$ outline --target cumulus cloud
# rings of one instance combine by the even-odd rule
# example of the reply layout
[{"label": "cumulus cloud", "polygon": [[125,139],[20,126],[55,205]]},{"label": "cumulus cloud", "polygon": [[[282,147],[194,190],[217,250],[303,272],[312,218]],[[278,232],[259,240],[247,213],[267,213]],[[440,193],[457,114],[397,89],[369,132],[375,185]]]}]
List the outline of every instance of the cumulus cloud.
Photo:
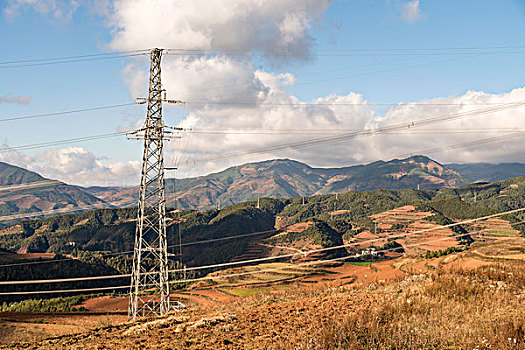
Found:
[{"label": "cumulus cloud", "polygon": [[11,94],[7,94],[3,96],[0,96],[0,104],[4,103],[23,104],[29,104],[32,98],[32,96],[31,95],[23,96],[15,96]]},{"label": "cumulus cloud", "polygon": [[417,22],[423,19],[424,17],[420,9],[420,0],[413,0],[401,4],[401,16],[404,21],[408,23],[412,23]]},{"label": "cumulus cloud", "polygon": [[[114,33],[110,46],[117,50],[129,50],[152,47],[172,48],[176,49],[222,51],[239,50],[243,53],[237,56],[227,55],[166,55],[163,60],[163,83],[170,97],[188,102],[187,107],[188,114],[182,124],[192,126],[251,128],[285,120],[284,111],[260,108],[261,102],[298,100],[283,91],[295,82],[295,77],[287,72],[271,74],[255,67],[253,58],[249,53],[256,55],[267,53],[266,62],[275,63],[275,59],[268,60],[270,56],[276,53],[282,54],[283,60],[309,56],[315,41],[309,30],[321,19],[322,15],[331,4],[332,0],[263,0],[259,1],[241,0],[222,1],[216,0],[186,0],[168,3],[160,0],[118,0],[114,2],[114,13],[109,17]],[[124,70],[125,79],[133,96],[142,96],[146,91],[148,75],[143,64],[131,63]],[[253,137],[230,140],[239,147],[263,144],[269,140],[254,141]],[[194,153],[206,153],[207,143],[191,143],[187,148]],[[240,101],[247,105],[243,108],[230,106],[226,103]],[[219,142],[217,150],[227,150],[229,146],[221,146],[221,137],[209,138]]]},{"label": "cumulus cloud", "polygon": [[2,145],[3,152],[0,153],[0,161],[13,165],[25,168],[27,167],[27,165],[32,163],[32,158],[14,149],[10,148],[6,141]]},{"label": "cumulus cloud", "polygon": [[307,53],[314,41],[308,32],[313,22],[318,20],[333,0],[263,0],[259,1],[245,0],[184,0],[167,2],[162,0],[115,0],[114,5],[114,13],[110,18],[115,31],[114,37],[111,44],[113,48],[127,50],[157,47],[208,50],[256,50],[298,53]]},{"label": "cumulus cloud", "polygon": [[[415,121],[425,118],[479,109],[495,104],[525,100],[525,87],[502,94],[490,94],[472,90],[460,96],[442,97],[410,104],[396,105],[381,113],[365,96],[352,92],[341,95],[322,96],[313,101],[316,105],[308,104],[287,91],[297,82],[297,77],[285,71],[271,72],[260,67],[260,59],[245,55],[220,55],[170,55],[163,58],[163,84],[171,98],[187,101],[185,108],[187,113],[180,123],[182,127],[219,132],[215,133],[188,133],[181,139],[167,144],[166,164],[180,163],[179,176],[192,176],[220,170],[227,166],[274,158],[292,158],[316,166],[343,166],[393,157],[494,136],[494,130],[525,128],[522,108],[466,118],[426,127],[401,130],[394,133],[348,139],[333,143],[319,143],[314,146],[301,148],[286,148],[239,157],[198,162],[203,159],[239,151],[257,149],[326,137],[338,132],[368,129]],[[116,0],[105,12],[112,29],[113,37],[109,44],[114,50],[130,50],[155,47],[201,50],[240,50],[254,55],[277,52],[295,54],[282,57],[286,60],[311,53],[315,41],[309,30],[319,21],[332,1],[326,0],[184,0],[167,2],[162,0]],[[105,162],[84,148],[71,147],[40,153],[28,160],[25,155],[14,152],[8,156],[49,177],[86,185],[121,182],[137,184],[140,162]],[[442,162],[482,162],[522,161],[520,138],[514,138],[501,142],[429,154]],[[132,96],[144,96],[147,87],[148,69],[143,62],[130,62],[122,72]],[[422,19],[418,0],[403,3],[403,19],[409,23]],[[290,130],[290,132],[271,134],[272,130]],[[435,135],[436,128],[444,132]],[[25,1],[12,1],[11,5]],[[220,133],[229,129],[233,133]]]},{"label": "cumulus cloud", "polygon": [[[189,133],[174,143],[167,143],[166,165],[179,164],[178,176],[195,176],[223,169],[228,166],[267,159],[290,158],[305,162],[313,166],[326,167],[345,166],[419,154],[426,154],[442,163],[459,162],[503,162],[524,161],[522,155],[522,137],[515,137],[495,143],[481,144],[471,147],[433,152],[443,146],[455,145],[512,133],[525,128],[524,108],[504,109],[498,112],[475,115],[447,122],[421,127],[404,128],[390,133],[346,139],[336,142],[319,143],[313,146],[301,148],[286,148],[236,157],[199,162],[199,160],[245,150],[259,150],[276,145],[284,145],[296,142],[335,136],[344,131],[378,129],[393,125],[408,125],[421,119],[474,111],[525,100],[525,88],[516,89],[504,94],[492,94],[476,91],[469,91],[462,95],[437,98],[431,100],[395,105],[382,114],[360,94],[352,93],[343,96],[331,95],[315,99],[316,106],[302,104],[297,98],[282,89],[294,80],[287,76],[275,75],[261,71],[255,71],[255,75],[267,93],[258,105],[240,106],[203,106],[192,109],[179,125],[197,131],[207,130],[220,133]],[[36,171],[47,177],[82,185],[117,185],[138,183],[140,162],[107,162],[82,147],[70,147],[46,151],[30,157],[14,150],[0,155],[0,160]],[[289,130],[288,133],[271,134],[271,130]],[[296,134],[313,130],[316,134]],[[219,132],[231,129],[231,134]],[[184,158],[179,153],[186,149]]]},{"label": "cumulus cloud", "polygon": [[27,155],[14,149],[9,149],[8,145],[4,143],[2,148],[7,151],[0,153],[0,161],[13,165],[19,166],[38,173],[47,178],[60,180],[72,184],[85,186],[104,185],[114,186],[129,185],[135,185],[139,182],[140,162],[136,161],[104,162],[93,153],[82,147],[69,147],[41,152],[32,156]]},{"label": "cumulus cloud", "polygon": [[[506,109],[493,113],[479,114],[447,122],[419,128],[407,128],[410,123],[427,118],[483,110],[495,105],[525,100],[525,88],[517,89],[505,94],[490,94],[482,92],[470,91],[460,96],[453,96],[393,106],[381,115],[372,103],[368,103],[362,95],[353,93],[343,96],[332,95],[315,100],[320,105],[287,106],[286,103],[297,103],[297,99],[281,90],[274,91],[270,88],[269,96],[279,96],[255,107],[239,108],[208,108],[191,112],[184,121],[186,125],[192,124],[195,132],[200,129],[213,130],[231,130],[233,134],[192,134],[188,147],[174,147],[170,145],[168,149],[175,152],[186,149],[186,156],[180,164],[182,175],[196,175],[251,161],[278,158],[290,158],[305,162],[313,166],[343,166],[409,156],[423,153],[442,162],[498,162],[521,161],[521,137],[515,137],[495,143],[486,143],[470,147],[446,150],[440,148],[509,134],[525,127],[523,108]],[[235,154],[240,150],[261,150],[274,145],[285,145],[297,142],[335,136],[344,131],[377,129],[400,124],[408,126],[390,133],[344,139],[338,142],[319,143],[309,147],[295,148],[282,147],[276,150],[251,154],[242,157],[220,158],[224,154]],[[290,130],[290,133],[266,134],[272,130]],[[293,131],[304,132],[310,130],[321,134],[297,134]],[[250,133],[243,133],[243,129],[256,130]]]},{"label": "cumulus cloud", "polygon": [[20,14],[23,11],[31,10],[42,15],[51,15],[55,20],[66,21],[70,20],[73,14],[81,4],[75,0],[7,0],[7,5],[4,10],[4,14],[9,18],[13,18]]},{"label": "cumulus cloud", "polygon": [[133,184],[137,183],[138,175],[140,169],[140,165],[139,161],[118,162],[106,164],[93,153],[82,147],[70,147],[62,149],[51,150],[38,154],[33,157],[29,168],[47,177],[54,179],[59,179],[67,182],[86,186],[95,185],[112,185]]},{"label": "cumulus cloud", "polygon": [[[180,162],[179,176],[195,176],[245,162],[276,158],[292,158],[317,166],[341,166],[384,159],[453,144],[494,136],[490,130],[473,134],[461,134],[457,131],[485,128],[521,126],[522,112],[515,110],[468,118],[434,126],[446,132],[440,136],[430,133],[432,128],[407,134],[410,130],[346,140],[335,143],[319,143],[312,147],[286,148],[239,157],[202,162],[198,161],[244,150],[259,150],[264,148],[328,136],[338,131],[378,128],[399,123],[408,123],[427,117],[467,111],[494,103],[503,103],[525,99],[525,89],[519,89],[499,95],[471,91],[461,96],[444,97],[412,104],[399,104],[382,113],[362,95],[351,92],[343,95],[328,95],[309,102],[318,103],[313,107],[287,91],[298,79],[287,71],[273,73],[259,67],[260,60],[246,55],[219,55],[163,56],[163,84],[170,97],[188,102],[185,107],[187,114],[179,125],[195,130],[220,131],[216,133],[189,133],[180,140],[167,145],[168,158]],[[126,50],[148,47],[181,48],[196,50],[236,50],[272,53],[277,52],[310,53],[315,42],[309,31],[330,5],[330,1],[269,0],[253,1],[242,0],[222,1],[181,1],[160,6],[160,0],[123,0],[114,2],[114,13],[109,17],[115,32],[110,44],[113,49]],[[472,150],[467,148],[435,154],[437,159],[445,162],[484,161],[495,162],[516,159],[520,144],[512,138],[504,143],[481,145]],[[132,62],[124,71],[131,93],[135,96],[143,96],[147,86],[147,67]],[[418,0],[402,3],[403,17],[408,23],[423,19]],[[326,132],[325,134],[297,134],[296,130]],[[276,129],[294,132],[272,134]],[[222,133],[226,129],[233,133]],[[185,149],[184,156],[178,154]],[[287,60],[296,58],[285,56]]]}]

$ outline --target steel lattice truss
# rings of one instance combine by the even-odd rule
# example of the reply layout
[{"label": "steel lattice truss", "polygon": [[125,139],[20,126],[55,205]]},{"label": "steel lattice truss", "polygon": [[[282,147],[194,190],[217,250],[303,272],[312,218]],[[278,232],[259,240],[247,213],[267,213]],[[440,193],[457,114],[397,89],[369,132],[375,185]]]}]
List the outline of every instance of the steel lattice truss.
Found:
[{"label": "steel lattice truss", "polygon": [[143,128],[133,133],[143,135],[139,138],[144,140],[144,146],[136,230],[128,316],[134,319],[141,316],[158,315],[165,314],[170,309],[168,274],[168,260],[166,230],[166,205],[164,175],[163,144],[164,137],[166,132],[162,117],[162,105],[161,64],[162,50],[155,49],[151,51],[151,60],[147,114],[146,120]]}]

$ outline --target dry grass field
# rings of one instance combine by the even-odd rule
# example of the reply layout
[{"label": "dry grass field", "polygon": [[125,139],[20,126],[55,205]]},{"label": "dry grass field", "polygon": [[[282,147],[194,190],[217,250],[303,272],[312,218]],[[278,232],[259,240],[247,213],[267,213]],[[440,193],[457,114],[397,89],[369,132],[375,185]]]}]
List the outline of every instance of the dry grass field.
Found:
[{"label": "dry grass field", "polygon": [[60,336],[39,342],[13,345],[13,348],[36,349],[182,349],[391,349],[525,349],[525,266],[514,263],[492,263],[485,266],[463,269],[458,268],[442,269],[434,273],[399,276],[389,283],[320,283],[289,289],[266,291],[238,298],[234,301],[209,307],[194,307],[162,318],[104,327],[74,335]]},{"label": "dry grass field", "polygon": [[[497,219],[474,225],[471,230],[485,230],[473,235],[474,243],[466,250],[425,259],[421,253],[458,245],[451,230],[437,230],[425,235],[414,235],[397,241],[405,247],[418,246],[385,260],[367,262],[295,263],[279,262],[227,269],[210,274],[208,279],[193,284],[187,289],[174,291],[171,296],[187,305],[186,309],[163,318],[126,323],[127,297],[101,296],[87,300],[78,305],[88,309],[87,313],[55,314],[0,314],[0,344],[7,348],[52,349],[306,349],[525,349],[525,240],[505,221]],[[427,213],[417,212],[411,207],[406,207],[374,219],[393,226],[402,223],[411,231],[436,225],[425,220]],[[367,239],[374,235],[366,231],[356,237],[356,241]],[[377,235],[386,238],[396,232],[386,231]],[[443,244],[425,242],[441,238]]]}]

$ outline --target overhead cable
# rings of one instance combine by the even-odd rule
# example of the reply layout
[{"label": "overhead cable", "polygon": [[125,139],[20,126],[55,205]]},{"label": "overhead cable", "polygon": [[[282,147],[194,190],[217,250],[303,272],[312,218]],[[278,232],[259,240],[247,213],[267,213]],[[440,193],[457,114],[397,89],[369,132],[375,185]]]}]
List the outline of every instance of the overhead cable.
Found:
[{"label": "overhead cable", "polygon": [[4,118],[0,118],[0,122],[4,122],[20,120],[40,118],[54,116],[60,116],[64,115],[71,114],[86,112],[100,110],[117,108],[126,106],[137,105],[133,102],[131,103],[126,103],[111,105],[85,108],[65,111],[40,114],[36,114],[23,116],[8,117]]},{"label": "overhead cable", "polygon": [[[179,269],[169,270],[171,273],[206,269],[244,264],[293,257],[299,255],[303,255],[340,249],[362,244],[385,240],[387,238],[400,238],[422,233],[429,232],[440,229],[453,227],[465,224],[516,213],[525,211],[525,207],[513,210],[507,211],[472,219],[465,220],[458,222],[410,232],[374,239],[367,240],[362,242],[351,243],[335,246],[309,250],[298,253],[280,255],[271,257],[260,258],[217,264]],[[130,274],[124,274],[120,275],[116,275],[96,276],[58,279],[40,280],[10,281],[0,281],[0,285],[23,284],[61,283],[63,282],[84,281],[89,280],[108,279],[130,277]]]},{"label": "overhead cable", "polygon": [[451,121],[468,117],[484,115],[512,109],[520,108],[525,106],[525,102],[522,101],[502,106],[492,107],[465,112],[455,113],[395,124],[388,125],[383,127],[374,128],[370,128],[359,131],[350,132],[328,137],[313,139],[309,139],[291,143],[269,146],[257,149],[242,151],[232,152],[220,155],[208,157],[186,162],[186,164],[195,164],[250,155],[267,153],[280,150],[306,147],[320,144],[344,141],[362,136],[371,136],[393,131],[404,130],[429,125]]}]

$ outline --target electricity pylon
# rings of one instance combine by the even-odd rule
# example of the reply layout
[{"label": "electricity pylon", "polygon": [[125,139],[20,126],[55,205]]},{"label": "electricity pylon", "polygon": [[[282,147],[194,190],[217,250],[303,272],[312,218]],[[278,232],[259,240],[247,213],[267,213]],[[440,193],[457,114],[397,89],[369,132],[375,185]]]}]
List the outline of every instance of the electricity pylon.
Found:
[{"label": "electricity pylon", "polygon": [[162,102],[181,103],[180,101],[162,99],[161,70],[162,49],[152,49],[151,54],[151,60],[148,99],[139,99],[136,103],[143,104],[147,103],[147,114],[145,122],[142,128],[128,134],[137,139],[144,140],[144,144],[140,185],[132,271],[128,317],[135,319],[140,316],[163,315],[170,310],[167,241],[166,232],[166,206],[164,172],[163,146],[164,140],[170,138],[171,131],[166,129],[180,129],[165,127],[162,116]]}]

